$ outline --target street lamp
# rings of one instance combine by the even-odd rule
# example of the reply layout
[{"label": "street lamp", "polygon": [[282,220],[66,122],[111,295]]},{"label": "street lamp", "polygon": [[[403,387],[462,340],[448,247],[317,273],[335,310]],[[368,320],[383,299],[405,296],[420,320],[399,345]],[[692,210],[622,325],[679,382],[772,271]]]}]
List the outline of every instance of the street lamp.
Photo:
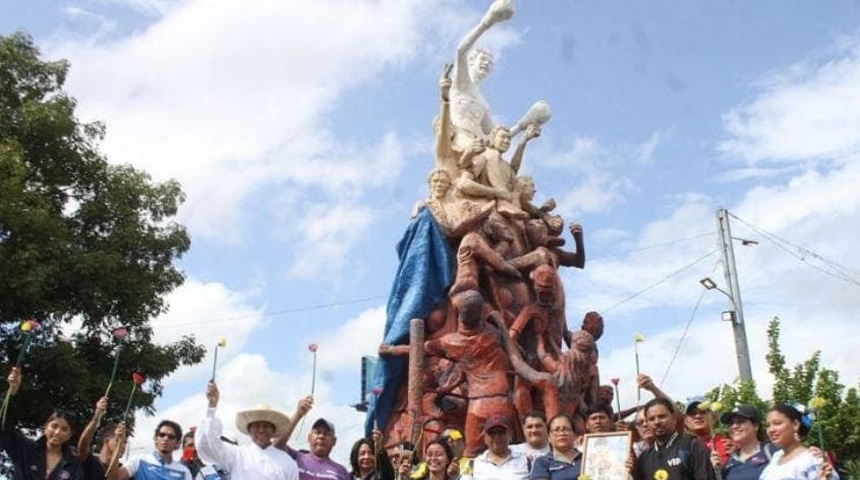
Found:
[{"label": "street lamp", "polygon": [[714,280],[708,277],[702,278],[699,282],[703,287],[709,290],[717,290],[726,296],[730,302],[730,310],[722,312],[721,317],[723,321],[731,322],[734,339],[740,379],[746,382],[752,381],[749,349],[746,337],[745,326],[740,290],[738,283],[732,240],[738,240],[745,246],[757,245],[758,241],[732,237],[730,229],[728,211],[722,208],[717,211],[717,217],[719,232],[720,248],[722,255],[725,278],[728,285],[728,291],[721,289]]}]

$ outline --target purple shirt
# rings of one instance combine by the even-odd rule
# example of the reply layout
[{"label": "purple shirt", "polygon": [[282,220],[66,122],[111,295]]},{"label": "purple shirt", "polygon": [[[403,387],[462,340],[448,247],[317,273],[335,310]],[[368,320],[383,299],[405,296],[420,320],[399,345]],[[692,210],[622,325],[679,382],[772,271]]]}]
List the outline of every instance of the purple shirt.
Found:
[{"label": "purple shirt", "polygon": [[299,480],[351,480],[350,476],[345,467],[328,458],[323,459],[316,456],[309,452],[301,451],[297,451],[287,446],[287,452],[297,462],[299,473]]}]

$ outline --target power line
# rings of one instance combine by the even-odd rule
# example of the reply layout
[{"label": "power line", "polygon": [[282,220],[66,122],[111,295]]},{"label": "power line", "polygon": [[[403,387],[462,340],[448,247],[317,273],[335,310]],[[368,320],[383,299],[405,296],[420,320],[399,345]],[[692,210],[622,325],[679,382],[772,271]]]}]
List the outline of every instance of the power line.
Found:
[{"label": "power line", "polygon": [[172,323],[168,325],[159,326],[159,328],[174,328],[191,326],[209,323],[216,323],[250,318],[279,316],[285,314],[324,309],[377,300],[386,298],[388,296],[378,295],[374,296],[335,302],[284,309],[272,312],[264,313],[258,315],[252,314],[228,317],[214,318],[179,324]]},{"label": "power line", "polygon": [[649,245],[628,250],[619,251],[593,258],[596,260],[615,257],[632,253],[639,252],[656,248],[669,246],[684,242],[686,242],[700,239],[704,237],[715,235],[717,231],[711,231],[692,236]]},{"label": "power line", "polygon": [[[760,235],[791,256],[803,263],[825,274],[852,284],[856,286],[860,286],[860,281],[847,272],[847,268],[842,265],[819,254],[807,248],[791,243],[791,242],[752,224],[742,219],[731,213],[728,214]],[[809,262],[807,257],[811,257],[824,263],[829,269],[820,266]],[[797,250],[793,251],[787,247]]]},{"label": "power line", "polygon": [[[701,304],[704,297],[708,290],[703,289],[694,307],[681,335],[668,365],[659,385],[662,389],[662,387],[669,374],[672,367],[679,354],[682,345],[685,339],[690,327]],[[715,264],[711,271],[711,276],[713,274],[719,264],[719,260]]]},{"label": "power line", "polygon": [[685,270],[691,268],[705,259],[717,253],[721,249],[717,248],[701,256],[692,262],[674,271],[657,281],[634,293],[626,297],[620,301],[602,310],[601,313],[604,313],[621,305],[635,298],[657,286],[676,276]]}]

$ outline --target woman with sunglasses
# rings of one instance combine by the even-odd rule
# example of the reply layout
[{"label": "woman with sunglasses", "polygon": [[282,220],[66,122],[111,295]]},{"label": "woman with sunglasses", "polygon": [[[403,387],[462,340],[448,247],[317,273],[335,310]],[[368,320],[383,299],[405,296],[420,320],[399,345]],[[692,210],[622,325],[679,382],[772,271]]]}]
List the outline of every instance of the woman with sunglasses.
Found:
[{"label": "woman with sunglasses", "polygon": [[[34,441],[13,427],[15,422],[12,415],[8,415],[0,430],[0,445],[12,461],[15,471],[14,479],[33,480],[84,480],[85,478],[81,463],[68,444],[73,432],[73,414],[57,409],[48,417],[43,427],[43,435]],[[9,392],[15,399],[22,383],[22,376],[18,366],[13,368],[7,379],[9,384]],[[9,413],[13,413],[15,408],[10,408]]]}]

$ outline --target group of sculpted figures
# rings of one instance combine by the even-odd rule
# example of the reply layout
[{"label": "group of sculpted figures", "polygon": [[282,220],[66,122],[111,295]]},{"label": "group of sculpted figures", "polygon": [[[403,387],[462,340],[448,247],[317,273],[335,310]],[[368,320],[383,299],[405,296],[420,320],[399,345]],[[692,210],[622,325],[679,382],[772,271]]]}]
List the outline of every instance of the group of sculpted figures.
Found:
[{"label": "group of sculpted figures", "polygon": [[[596,341],[603,333],[603,319],[595,312],[587,313],[580,329],[571,331],[566,324],[564,290],[558,271],[560,267],[584,268],[585,252],[581,225],[568,226],[575,246],[569,251],[564,249],[563,219],[553,212],[556,202],[551,198],[539,206],[532,203],[536,192],[534,179],[519,175],[527,144],[541,134],[540,124],[549,120],[549,106],[539,101],[513,129],[493,123],[489,108],[478,87],[492,67],[492,57],[486,51],[473,48],[480,36],[497,23],[509,19],[513,13],[510,0],[497,0],[458,46],[455,64],[445,66],[440,82],[441,111],[434,123],[436,138],[435,166],[428,178],[430,195],[413,208],[413,221],[428,212],[443,234],[455,261],[453,281],[444,298],[423,319],[423,340],[414,336],[409,344],[381,344],[378,351],[383,361],[394,356],[419,356],[423,362],[417,392],[408,392],[405,378],[398,386],[390,416],[380,425],[391,442],[428,443],[450,424],[464,429],[467,456],[474,456],[480,447],[482,423],[492,415],[505,415],[514,425],[532,409],[544,410],[548,418],[564,412],[577,420],[579,430],[586,409],[608,399],[599,397]],[[506,158],[515,137],[522,134],[513,154]]]}]

